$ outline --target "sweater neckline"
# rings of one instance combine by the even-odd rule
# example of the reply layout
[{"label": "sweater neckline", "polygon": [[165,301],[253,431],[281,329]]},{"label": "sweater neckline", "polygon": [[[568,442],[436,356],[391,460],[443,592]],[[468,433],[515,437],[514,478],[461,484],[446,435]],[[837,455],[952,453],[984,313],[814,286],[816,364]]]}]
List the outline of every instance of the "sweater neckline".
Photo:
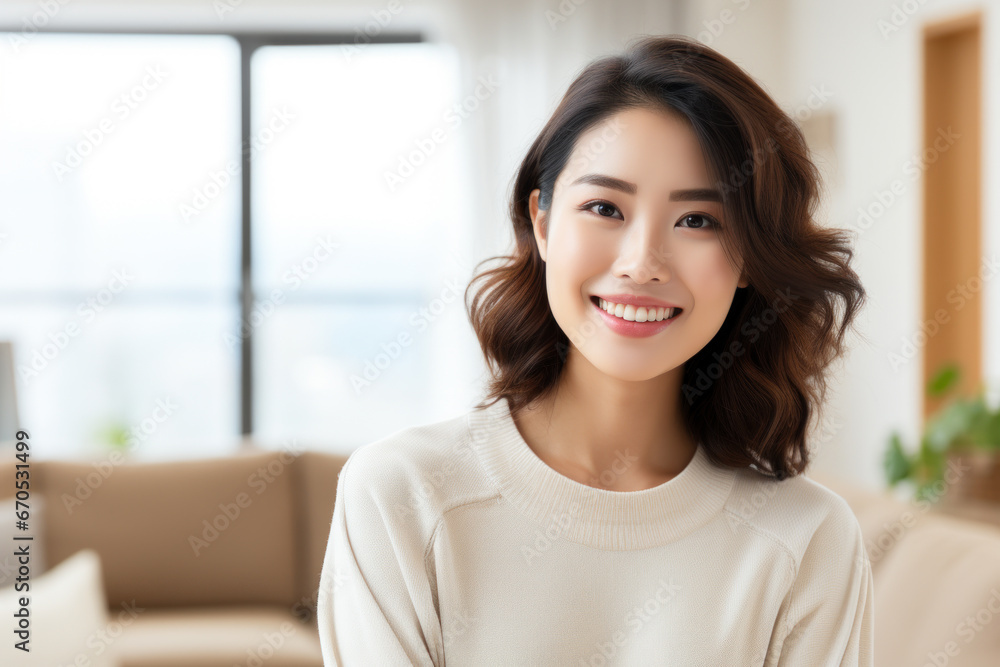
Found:
[{"label": "sweater neckline", "polygon": [[523,514],[542,526],[545,535],[551,539],[556,537],[606,550],[633,550],[659,546],[678,540],[702,526],[722,511],[735,482],[736,470],[712,464],[699,442],[692,460],[678,475],[655,487],[637,491],[614,491],[592,487],[562,475],[539,458],[526,442],[514,422],[507,398],[501,397],[498,401],[484,408],[473,409],[468,414],[470,444],[503,496]]}]

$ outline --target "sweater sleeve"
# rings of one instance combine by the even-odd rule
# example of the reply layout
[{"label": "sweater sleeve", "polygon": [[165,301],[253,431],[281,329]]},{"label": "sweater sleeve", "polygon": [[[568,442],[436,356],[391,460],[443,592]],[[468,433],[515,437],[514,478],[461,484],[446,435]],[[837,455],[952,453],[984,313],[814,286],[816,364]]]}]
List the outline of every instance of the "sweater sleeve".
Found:
[{"label": "sweater sleeve", "polygon": [[780,667],[807,665],[819,667],[874,667],[874,592],[870,561],[864,546],[861,529],[849,507],[843,502],[816,532],[803,557],[792,585],[782,604],[765,665]]},{"label": "sweater sleeve", "polygon": [[433,604],[415,602],[414,598],[430,601],[430,588],[423,565],[423,550],[412,536],[402,534],[391,518],[391,503],[374,497],[367,460],[357,470],[357,450],[341,468],[335,498],[334,513],[322,569],[317,615],[324,667],[362,667],[370,665],[435,667],[441,663],[440,625]]}]

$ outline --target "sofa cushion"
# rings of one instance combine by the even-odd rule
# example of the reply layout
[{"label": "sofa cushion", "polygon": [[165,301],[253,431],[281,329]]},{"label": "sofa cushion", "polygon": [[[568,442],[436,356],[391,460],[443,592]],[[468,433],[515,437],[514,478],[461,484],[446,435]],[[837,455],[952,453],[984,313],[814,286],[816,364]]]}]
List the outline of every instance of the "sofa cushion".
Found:
[{"label": "sofa cushion", "polygon": [[290,607],[295,600],[295,532],[291,455],[283,451],[177,461],[105,463],[101,466],[78,462],[49,460],[37,466],[36,489],[40,487],[46,506],[44,531],[49,562],[54,564],[83,547],[91,547],[100,554],[104,567],[108,604],[114,608],[125,602],[143,607],[269,603]]},{"label": "sofa cushion", "polygon": [[288,608],[255,606],[251,607],[148,609],[139,614],[134,623],[128,626],[116,642],[122,667],[231,667],[235,665],[260,665],[264,667],[323,667],[322,654],[318,635],[315,629],[297,619]]},{"label": "sofa cushion", "polygon": [[875,589],[876,665],[960,665],[966,667],[995,667],[1000,650],[1000,529],[984,524],[928,514],[909,531],[898,547],[888,552],[877,576],[873,576]]},{"label": "sofa cushion", "polygon": [[[0,651],[0,664],[27,667],[52,667],[56,665],[88,665],[92,667],[118,667],[117,647],[112,636],[116,627],[109,620],[102,580],[102,564],[96,551],[89,549],[82,549],[43,574],[30,573],[29,591],[19,591],[13,586],[0,590],[0,605],[5,617],[5,634]],[[28,599],[28,653],[16,648],[15,643],[24,640],[13,633],[18,619],[12,616],[19,610],[22,596]],[[18,547],[29,543],[29,555],[36,542],[14,542]]]}]

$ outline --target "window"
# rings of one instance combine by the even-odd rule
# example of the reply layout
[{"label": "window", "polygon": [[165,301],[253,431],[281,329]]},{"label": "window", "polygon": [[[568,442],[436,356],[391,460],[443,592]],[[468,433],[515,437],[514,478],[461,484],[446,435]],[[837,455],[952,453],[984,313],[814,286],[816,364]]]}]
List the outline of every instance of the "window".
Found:
[{"label": "window", "polygon": [[146,459],[226,454],[244,432],[268,444],[295,438],[301,446],[345,452],[400,428],[450,414],[467,401],[462,381],[476,369],[462,298],[470,269],[455,258],[468,257],[468,170],[461,116],[456,115],[458,64],[451,48],[411,41],[347,47],[303,36],[39,33],[17,47],[0,48],[0,149],[7,158],[0,163],[0,340],[13,340],[21,425],[31,431],[37,454],[46,457],[92,457],[114,439],[128,438],[133,457]]},{"label": "window", "polygon": [[258,306],[254,329],[256,433],[271,441],[293,432],[310,441],[323,441],[333,434],[357,445],[372,437],[374,424],[386,432],[425,421],[443,406],[440,401],[456,383],[457,350],[468,325],[463,305],[464,277],[450,258],[464,254],[466,220],[461,146],[447,101],[456,98],[457,61],[451,50],[427,44],[372,45],[355,54],[334,46],[270,46],[259,49],[252,60],[254,133],[263,137],[270,126],[281,127],[281,113],[290,114],[287,127],[254,157],[253,188],[254,287]]}]

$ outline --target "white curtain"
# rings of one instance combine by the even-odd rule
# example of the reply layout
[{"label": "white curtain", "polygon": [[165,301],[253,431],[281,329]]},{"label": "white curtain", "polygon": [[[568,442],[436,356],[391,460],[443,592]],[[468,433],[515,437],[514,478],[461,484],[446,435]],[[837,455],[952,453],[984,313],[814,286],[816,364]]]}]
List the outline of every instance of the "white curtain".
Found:
[{"label": "white curtain", "polygon": [[473,254],[478,259],[507,249],[513,239],[506,207],[518,164],[575,77],[595,58],[620,52],[629,40],[639,35],[681,32],[681,3],[658,0],[615,2],[604,0],[568,0],[545,2],[522,0],[502,2],[460,0],[426,3],[428,40],[453,44],[461,56],[463,95],[472,95],[482,80],[491,77],[499,84],[478,112],[468,117],[468,141],[472,152],[476,186]]}]

